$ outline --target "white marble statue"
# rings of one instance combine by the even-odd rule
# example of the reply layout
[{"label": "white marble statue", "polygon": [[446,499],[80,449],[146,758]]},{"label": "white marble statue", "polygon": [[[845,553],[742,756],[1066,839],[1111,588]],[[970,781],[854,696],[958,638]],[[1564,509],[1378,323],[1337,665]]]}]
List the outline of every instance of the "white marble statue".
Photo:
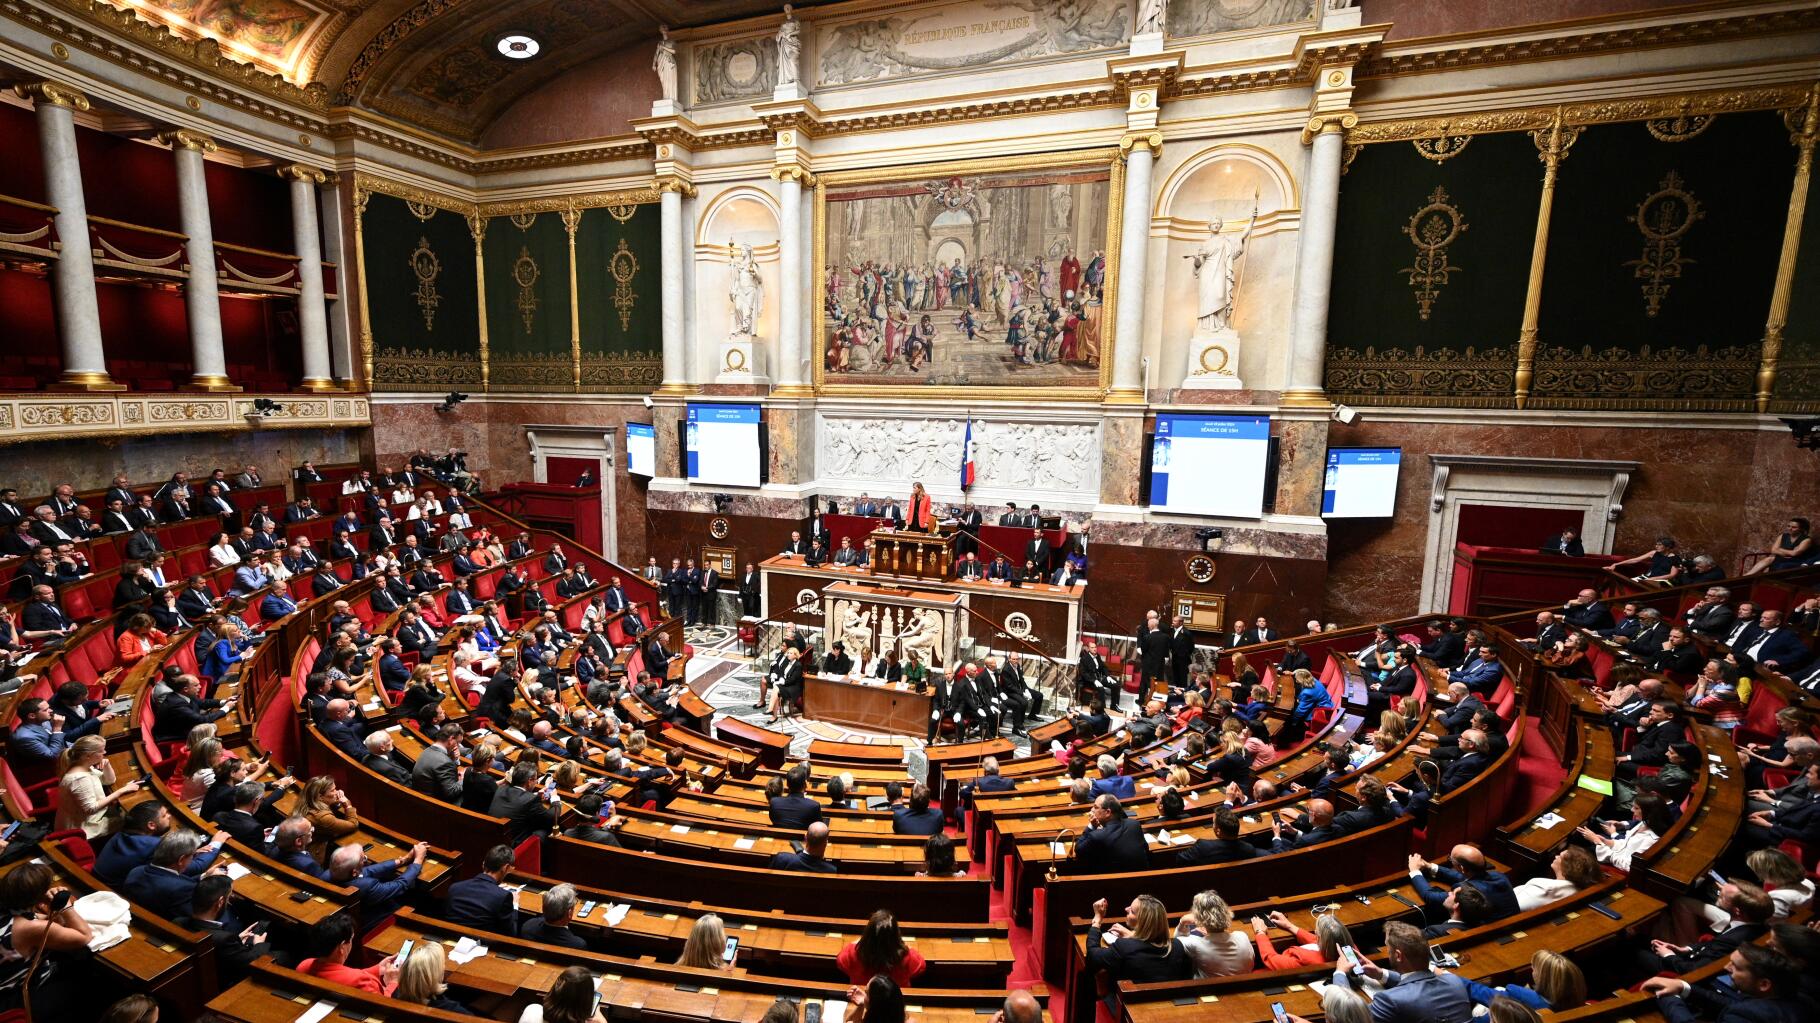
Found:
[{"label": "white marble statue", "polygon": [[778,61],[777,84],[781,86],[793,86],[799,83],[801,45],[800,24],[793,16],[792,5],[786,4],[784,8],[785,19],[779,27],[776,39]]},{"label": "white marble statue", "polygon": [[730,296],[733,312],[733,333],[737,335],[753,336],[762,309],[763,287],[750,243],[735,245],[729,242]]},{"label": "white marble statue", "polygon": [[1167,0],[1138,0],[1138,10],[1136,34],[1160,34],[1164,32],[1167,13]]},{"label": "white marble statue", "polygon": [[1211,335],[1228,329],[1237,293],[1237,271],[1256,221],[1255,214],[1242,236],[1235,239],[1221,234],[1224,224],[1222,219],[1216,218],[1211,226],[1209,238],[1200,251],[1185,257],[1193,261],[1194,271],[1198,279],[1198,335]]},{"label": "white marble statue", "polygon": [[653,67],[660,80],[661,99],[674,102],[678,96],[678,80],[676,43],[668,36],[667,26],[660,26],[661,37],[654,54]]},{"label": "white marble statue", "polygon": [[873,631],[869,623],[871,616],[856,603],[844,603],[844,609],[841,613],[840,622],[840,641],[844,643],[850,653],[862,649],[870,649],[873,639]]},{"label": "white marble statue", "polygon": [[912,613],[912,620],[905,623],[904,631],[898,636],[903,658],[907,661],[911,653],[917,653],[925,666],[947,666],[938,662],[937,651],[941,641],[942,623],[939,613],[929,608],[917,608]]}]

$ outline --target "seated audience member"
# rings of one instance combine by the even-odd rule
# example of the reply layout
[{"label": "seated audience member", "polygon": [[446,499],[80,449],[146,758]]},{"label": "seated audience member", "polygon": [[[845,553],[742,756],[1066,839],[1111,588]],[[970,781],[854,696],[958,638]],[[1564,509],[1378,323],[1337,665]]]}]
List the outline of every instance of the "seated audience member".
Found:
[{"label": "seated audience member", "polygon": [[[1105,898],[1095,901],[1087,939],[1087,968],[1094,972],[1104,971],[1113,983],[1126,980],[1141,983],[1190,979],[1194,975],[1195,965],[1180,940],[1171,934],[1164,905],[1155,896],[1139,895],[1128,905],[1124,922],[1107,929],[1103,919],[1109,907]],[[1102,942],[1102,934],[1113,938],[1110,942]]]},{"label": "seated audience member", "polygon": [[117,822],[120,800],[138,791],[142,783],[134,779],[116,788],[114,767],[106,757],[106,742],[98,735],[88,735],[74,741],[60,756],[61,771],[57,789],[55,831],[79,829],[91,840],[100,838],[113,830]]},{"label": "seated audience member", "polygon": [[[220,832],[209,842],[197,831],[172,829],[161,835],[147,860],[129,871],[120,885],[121,893],[134,903],[156,914],[174,919],[188,911],[198,877],[226,869],[213,861],[228,837]],[[202,870],[192,869],[198,860],[207,864]]]},{"label": "seated audience member", "polygon": [[942,833],[945,819],[939,806],[931,806],[931,794],[927,787],[919,783],[912,788],[908,804],[894,809],[893,830],[894,834],[915,835],[932,835]]},{"label": "seated audience member", "polygon": [[570,966],[558,976],[540,1003],[529,1004],[518,1018],[518,1023],[605,1023],[605,1017],[595,1008],[598,980],[585,966]]},{"label": "seated audience member", "polygon": [[1514,915],[1519,909],[1513,885],[1506,875],[1489,867],[1481,850],[1471,844],[1461,844],[1453,847],[1445,864],[1430,863],[1417,854],[1409,856],[1410,877],[1421,900],[1431,907],[1439,907],[1445,893],[1430,885],[1430,879],[1451,887],[1466,883],[1479,890],[1487,899],[1494,914],[1499,917]]},{"label": "seated audience member", "polygon": [[413,764],[398,751],[389,731],[381,729],[368,734],[363,741],[365,752],[359,761],[363,766],[397,784],[409,786],[411,779]]},{"label": "seated audience member", "polygon": [[807,766],[799,765],[790,770],[785,777],[787,794],[769,799],[769,816],[772,826],[794,830],[807,827],[813,822],[821,820],[821,804],[805,795],[809,773]]},{"label": "seated audience member", "polygon": [[1754,575],[1767,571],[1776,571],[1800,567],[1820,561],[1820,551],[1812,534],[1809,519],[1797,516],[1787,519],[1785,531],[1769,549],[1766,555],[1751,566],[1745,574]]},{"label": "seated audience member", "polygon": [[15,726],[8,749],[8,761],[16,769],[31,769],[43,776],[48,776],[71,741],[62,728],[64,721],[54,714],[48,701],[41,698],[32,697],[19,702],[16,713],[19,724]]},{"label": "seated audience member", "polygon": [[1710,938],[1687,945],[1679,945],[1659,939],[1651,941],[1648,948],[1638,950],[1636,956],[1639,966],[1649,974],[1665,972],[1681,975],[1724,958],[1737,948],[1757,941],[1769,933],[1775,903],[1760,886],[1745,881],[1733,880],[1720,887],[1718,906],[1726,915],[1728,926],[1714,932]]},{"label": "seated audience member", "polygon": [[395,956],[386,956],[370,967],[358,969],[346,965],[355,943],[355,922],[348,914],[335,914],[311,926],[309,932],[309,944],[316,955],[297,963],[297,971],[331,982],[346,985],[371,994],[390,996],[396,986],[399,969]]},{"label": "seated audience member", "polygon": [[1074,856],[1074,870],[1081,874],[1116,873],[1150,869],[1149,851],[1139,822],[1129,817],[1117,797],[1104,793],[1094,799],[1089,815],[1089,824],[1076,841]]},{"label": "seated audience member", "polygon": [[801,841],[802,851],[786,850],[774,854],[767,864],[767,868],[807,872],[836,873],[838,869],[835,863],[825,857],[830,833],[827,824],[818,820],[808,826]]},{"label": "seated audience member", "polygon": [[957,868],[953,841],[945,834],[935,834],[928,837],[924,847],[924,868],[915,875],[921,877],[956,877],[966,875],[966,870]]},{"label": "seated audience member", "polygon": [[427,843],[418,842],[404,856],[382,863],[373,864],[363,846],[352,844],[336,847],[327,861],[327,881],[354,888],[359,894],[359,917],[364,925],[384,918],[400,908],[418,880],[428,848]]},{"label": "seated audience member", "polygon": [[517,889],[506,889],[504,881],[511,871],[516,856],[511,845],[496,845],[486,854],[479,873],[475,876],[455,883],[450,887],[443,916],[449,922],[508,936],[518,936]]},{"label": "seated audience member", "polygon": [[1811,999],[1797,996],[1812,975],[1810,963],[1804,977],[1803,967],[1781,952],[1761,945],[1747,944],[1728,951],[1724,983],[1705,982],[1694,984],[1682,979],[1655,977],[1644,980],[1641,990],[1657,996],[1657,1005],[1668,1023],[1691,1023],[1698,1018],[1715,1019],[1723,1023],[1793,1023],[1810,1018]]},{"label": "seated audience member", "polygon": [[1109,794],[1120,800],[1134,797],[1136,793],[1135,778],[1120,773],[1120,765],[1118,759],[1110,755],[1103,754],[1096,759],[1096,768],[1101,776],[1093,780],[1092,787],[1096,795]]},{"label": "seated audience member", "polygon": [[1654,846],[1660,836],[1674,824],[1675,812],[1660,797],[1650,793],[1638,795],[1633,805],[1632,818],[1629,822],[1603,821],[1598,831],[1584,825],[1576,830],[1578,834],[1593,844],[1593,851],[1599,862],[1610,865],[1621,871],[1629,871],[1633,858]]},{"label": "seated audience member", "polygon": [[[1264,969],[1285,969],[1339,962],[1340,948],[1356,944],[1345,924],[1332,912],[1316,913],[1314,932],[1296,926],[1283,912],[1271,911],[1266,918],[1254,916],[1250,922],[1258,954],[1259,966]],[[1270,935],[1271,926],[1293,935],[1297,944],[1277,953]]]},{"label": "seated audience member", "polygon": [[1203,866],[1251,858],[1259,854],[1257,846],[1240,838],[1241,824],[1238,814],[1229,807],[1223,806],[1215,811],[1213,824],[1216,837],[1212,839],[1198,839],[1178,855],[1177,864],[1184,866]]},{"label": "seated audience member", "polygon": [[475,1015],[465,1005],[447,995],[446,968],[446,952],[439,942],[426,942],[412,948],[410,954],[398,968],[397,983],[391,997],[401,1002],[426,1006],[430,1008],[465,1015]]},{"label": "seated audience member", "polygon": [[588,942],[571,928],[578,898],[575,886],[566,883],[555,885],[543,894],[541,914],[523,923],[519,936],[526,940],[581,950],[589,949]]},{"label": "seated audience member", "polygon": [[1539,876],[1513,888],[1519,911],[1526,911],[1558,901],[1601,882],[1603,878],[1597,859],[1581,846],[1569,845],[1562,848],[1551,861],[1551,875]]},{"label": "seated audience member", "polygon": [[1528,986],[1513,984],[1495,987],[1472,981],[1467,981],[1468,995],[1476,1005],[1489,1006],[1501,995],[1537,1011],[1563,1011],[1581,1007],[1587,1000],[1586,980],[1580,968],[1564,955],[1550,949],[1539,949],[1531,957],[1531,980]]},{"label": "seated audience member", "polygon": [[[309,779],[305,784],[295,812],[309,822],[313,830],[313,838],[306,850],[317,863],[327,866],[330,853],[339,841],[357,832],[361,826],[359,813],[332,777],[321,775]],[[390,735],[382,730],[373,735]]]},{"label": "seated audience member", "polygon": [[1482,924],[1490,918],[1490,907],[1483,893],[1467,884],[1459,884],[1446,892],[1439,907],[1440,911],[1448,915],[1441,921],[1424,927],[1422,933],[1424,938],[1435,939]]},{"label": "seated audience member", "polygon": [[1465,1023],[1472,1018],[1472,1004],[1463,983],[1433,971],[1428,943],[1416,926],[1393,920],[1384,927],[1388,969],[1366,960],[1362,967],[1365,977],[1383,987],[1371,999],[1371,1018],[1378,1023]]},{"label": "seated audience member", "polygon": [[1178,924],[1175,934],[1194,965],[1194,975],[1201,978],[1237,975],[1250,972],[1255,964],[1255,950],[1249,936],[1242,930],[1232,931],[1232,914],[1228,905],[1217,891],[1207,890],[1196,895],[1191,907]]},{"label": "seated audience member", "polygon": [[837,957],[837,963],[852,984],[863,984],[876,975],[886,975],[900,987],[909,987],[924,971],[927,965],[922,955],[903,940],[895,918],[889,911],[880,909],[872,913],[857,939],[844,947]]},{"label": "seated audience member", "polygon": [[1610,571],[1628,575],[1627,568],[1637,573],[1631,577],[1634,581],[1665,586],[1676,585],[1685,569],[1676,540],[1669,536],[1660,536],[1651,550],[1607,566]]},{"label": "seated audience member", "polygon": [[624,821],[611,813],[613,806],[597,793],[590,793],[577,798],[574,807],[580,822],[562,831],[565,836],[606,846],[617,847],[621,844],[611,831]]}]

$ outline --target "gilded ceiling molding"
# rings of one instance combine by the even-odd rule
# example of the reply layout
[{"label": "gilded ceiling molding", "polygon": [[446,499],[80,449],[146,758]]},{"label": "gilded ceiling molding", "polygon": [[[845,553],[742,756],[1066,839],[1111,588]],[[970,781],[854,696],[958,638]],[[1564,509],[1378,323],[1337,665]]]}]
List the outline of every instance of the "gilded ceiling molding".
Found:
[{"label": "gilded ceiling molding", "polygon": [[364,197],[374,193],[388,195],[408,202],[430,206],[469,218],[471,223],[478,215],[478,208],[474,203],[458,199],[443,193],[434,192],[416,186],[362,172],[356,174],[354,186],[357,200],[364,208]]},{"label": "gilded ceiling molding", "polygon": [[653,143],[641,140],[636,142],[567,149],[496,158],[481,157],[468,163],[474,173],[481,174],[629,160],[650,160],[654,154]]},{"label": "gilded ceiling molding", "polygon": [[[1516,64],[1566,57],[1576,58],[1614,51],[1731,41],[1742,38],[1806,31],[1820,28],[1820,8],[1809,7],[1797,10],[1761,12],[1674,23],[1584,31],[1544,38],[1503,39],[1488,43],[1447,45],[1448,36],[1400,42],[1396,52],[1376,54],[1360,61],[1355,77],[1380,79],[1404,75]],[[1414,49],[1428,44],[1434,48]]]},{"label": "gilded ceiling molding", "polygon": [[338,103],[353,104],[361,86],[377,65],[389,52],[416,31],[438,16],[463,5],[467,0],[423,0],[396,18],[370,40],[351,64],[340,85],[336,98]]},{"label": "gilded ceiling molding", "polygon": [[480,217],[516,216],[552,212],[564,216],[566,225],[570,216],[583,209],[614,207],[654,203],[659,201],[660,193],[656,186],[612,191],[601,191],[532,199],[482,203],[476,208]]},{"label": "gilded ceiling molding", "polygon": [[1481,113],[1395,121],[1361,122],[1347,129],[1347,141],[1353,145],[1516,131],[1536,131],[1550,128],[1558,110],[1564,124],[1575,126],[1648,120],[1656,118],[1787,108],[1802,103],[1810,87],[1807,83],[1567,104],[1559,104]]}]

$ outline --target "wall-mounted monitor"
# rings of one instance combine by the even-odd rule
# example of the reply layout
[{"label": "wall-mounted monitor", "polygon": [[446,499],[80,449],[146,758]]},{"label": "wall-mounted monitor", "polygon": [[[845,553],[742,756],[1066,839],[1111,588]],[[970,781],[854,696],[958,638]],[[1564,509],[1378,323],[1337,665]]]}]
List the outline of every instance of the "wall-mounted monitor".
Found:
[{"label": "wall-mounted monitor", "polygon": [[655,464],[654,445],[655,433],[653,424],[627,423],[626,428],[626,467],[628,473],[648,477],[655,476]]},{"label": "wall-mounted monitor", "polygon": [[1263,515],[1266,473],[1270,446],[1270,422],[1268,417],[1158,414],[1150,454],[1149,505],[1156,510],[1191,515],[1256,519]]},{"label": "wall-mounted monitor", "polygon": [[1328,452],[1323,481],[1322,516],[1326,518],[1363,518],[1388,517],[1393,516],[1401,454],[1400,448],[1331,448]]},{"label": "wall-mounted monitor", "polygon": [[760,438],[762,414],[761,406],[748,404],[689,404],[687,408],[684,445],[687,477],[691,483],[733,486],[758,487],[761,483],[763,461]]}]

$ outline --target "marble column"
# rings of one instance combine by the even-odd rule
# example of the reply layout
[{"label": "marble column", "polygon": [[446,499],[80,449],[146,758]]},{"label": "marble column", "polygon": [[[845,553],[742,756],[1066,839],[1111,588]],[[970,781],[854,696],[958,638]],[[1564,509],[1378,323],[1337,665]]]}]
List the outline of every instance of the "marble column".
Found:
[{"label": "marble column", "polygon": [[1357,115],[1349,112],[1319,115],[1311,119],[1303,137],[1312,144],[1304,183],[1297,271],[1293,293],[1290,351],[1282,404],[1294,407],[1327,407],[1323,386],[1324,361],[1344,138],[1343,129],[1356,125]]},{"label": "marble column", "polygon": [[802,172],[797,168],[779,168],[780,198],[780,281],[778,286],[779,304],[777,363],[773,376],[776,386],[774,393],[796,393],[803,385],[803,343],[805,328],[802,303],[803,291],[801,286],[805,257],[802,247]]},{"label": "marble column", "polygon": [[1112,386],[1108,401],[1135,403],[1146,402],[1142,361],[1144,345],[1144,297],[1148,255],[1152,175],[1155,157],[1162,143],[1161,132],[1127,135],[1121,144],[1125,157],[1115,324],[1115,347]]},{"label": "marble column", "polygon": [[203,155],[217,151],[216,143],[205,135],[187,129],[164,133],[159,139],[170,146],[175,160],[180,221],[187,238],[185,245],[188,276],[183,289],[192,351],[192,376],[189,389],[215,391],[236,390],[227,376],[213,239]]},{"label": "marble column", "polygon": [[89,109],[89,101],[79,90],[49,81],[15,86],[18,95],[33,100],[38,126],[47,202],[58,210],[53,221],[61,249],[50,275],[59,328],[63,363],[62,384],[93,390],[122,390],[107,374],[95,286],[95,276],[84,192],[76,144],[74,113]]},{"label": "marble column", "polygon": [[683,215],[684,183],[671,179],[660,182],[660,245],[661,259],[660,276],[663,307],[661,325],[663,364],[663,379],[660,392],[673,394],[689,392],[685,328],[684,237]]},{"label": "marble column", "polygon": [[302,388],[313,391],[335,390],[332,374],[319,223],[317,187],[327,178],[323,171],[297,163],[283,168],[278,173],[289,182],[294,246],[297,257],[300,281],[299,312],[303,369]]}]

